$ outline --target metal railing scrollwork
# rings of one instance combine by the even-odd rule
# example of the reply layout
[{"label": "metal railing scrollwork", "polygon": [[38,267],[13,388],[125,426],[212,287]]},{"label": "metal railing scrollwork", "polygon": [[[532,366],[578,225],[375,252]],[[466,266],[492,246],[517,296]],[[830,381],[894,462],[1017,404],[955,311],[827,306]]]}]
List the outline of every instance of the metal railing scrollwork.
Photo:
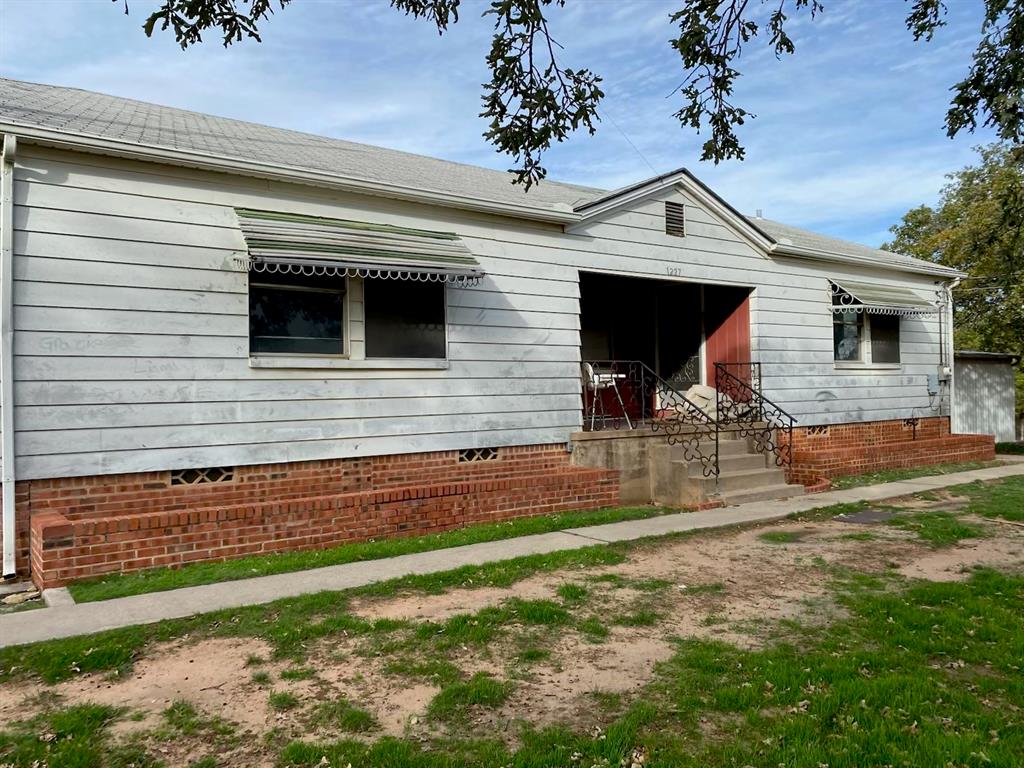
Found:
[{"label": "metal railing scrollwork", "polygon": [[682,446],[684,459],[688,461],[699,461],[704,476],[717,478],[719,473],[718,452],[718,429],[715,420],[703,409],[692,401],[671,382],[662,378],[643,362],[636,360],[598,360],[582,362],[581,367],[584,391],[584,430],[633,429],[642,425],[668,436],[668,443]]},{"label": "metal railing scrollwork", "polygon": [[776,465],[780,467],[790,465],[792,461],[792,437],[795,418],[762,394],[761,365],[756,362],[726,363],[715,362],[716,418],[719,429],[734,424],[741,437],[752,438],[756,452],[774,455]]}]

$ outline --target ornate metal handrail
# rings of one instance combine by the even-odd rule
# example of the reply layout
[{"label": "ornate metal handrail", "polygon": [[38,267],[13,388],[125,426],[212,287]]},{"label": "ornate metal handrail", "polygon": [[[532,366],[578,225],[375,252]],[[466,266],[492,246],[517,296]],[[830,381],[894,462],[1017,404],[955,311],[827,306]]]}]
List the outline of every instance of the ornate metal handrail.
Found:
[{"label": "ornate metal handrail", "polygon": [[[736,425],[740,436],[752,438],[757,452],[774,454],[776,465],[781,467],[792,464],[792,434],[796,419],[782,408],[764,396],[762,392],[761,366],[759,362],[721,363],[715,362],[716,416],[719,431],[725,425]],[[776,431],[781,432],[780,439],[776,436]]]},{"label": "ornate metal handrail", "polygon": [[655,432],[664,432],[668,437],[668,443],[682,445],[685,461],[699,460],[704,477],[718,477],[718,429],[715,420],[697,404],[640,360],[594,360],[581,363],[584,391],[583,427],[589,431],[626,428],[633,429],[646,424]]}]

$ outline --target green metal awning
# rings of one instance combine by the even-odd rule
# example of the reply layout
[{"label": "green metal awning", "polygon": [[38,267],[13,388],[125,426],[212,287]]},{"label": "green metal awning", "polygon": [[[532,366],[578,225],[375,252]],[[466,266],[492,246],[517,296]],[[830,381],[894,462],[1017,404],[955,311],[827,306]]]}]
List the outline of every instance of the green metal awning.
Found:
[{"label": "green metal awning", "polygon": [[457,234],[365,222],[247,209],[235,209],[248,250],[247,269],[258,272],[279,272],[315,275],[378,277],[457,283],[461,285],[475,284],[484,274],[478,262]]},{"label": "green metal awning", "polygon": [[842,279],[832,279],[833,313],[852,312],[865,312],[873,314],[902,315],[922,315],[938,313],[940,308],[937,300],[931,300],[906,287],[885,285]]}]

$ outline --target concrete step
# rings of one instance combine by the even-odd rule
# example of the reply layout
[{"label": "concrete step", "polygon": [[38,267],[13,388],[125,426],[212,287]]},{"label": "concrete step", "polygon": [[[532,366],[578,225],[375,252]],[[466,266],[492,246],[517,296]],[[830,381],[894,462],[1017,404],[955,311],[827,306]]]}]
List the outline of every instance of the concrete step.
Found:
[{"label": "concrete step", "polygon": [[[741,455],[748,455],[752,453],[747,441],[744,439],[724,439],[719,442],[719,457]],[[701,442],[699,445],[701,450],[709,454],[714,452],[714,442]]]},{"label": "concrete step", "polygon": [[752,489],[730,492],[722,492],[717,498],[727,506],[731,506],[749,502],[776,500],[804,495],[804,486],[797,484],[776,484]]},{"label": "concrete step", "polygon": [[781,484],[785,485],[785,474],[781,469],[761,467],[757,469],[750,469],[728,472],[721,472],[716,485],[714,478],[694,478],[693,481],[701,485],[706,495],[710,495],[716,493],[728,493],[749,490]]},{"label": "concrete step", "polygon": [[[745,470],[764,469],[768,467],[766,458],[763,454],[749,453],[741,454],[720,454],[719,459],[720,472],[725,473]],[[699,460],[692,460],[687,467],[689,476],[698,477],[702,475],[703,467]]]}]

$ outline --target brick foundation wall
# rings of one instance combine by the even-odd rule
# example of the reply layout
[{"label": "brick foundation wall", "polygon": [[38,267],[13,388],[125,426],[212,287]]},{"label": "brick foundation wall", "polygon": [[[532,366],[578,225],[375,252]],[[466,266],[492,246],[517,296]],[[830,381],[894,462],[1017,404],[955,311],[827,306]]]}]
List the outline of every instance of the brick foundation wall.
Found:
[{"label": "brick foundation wall", "polygon": [[442,531],[473,523],[615,505],[619,498],[617,472],[573,467],[564,446],[522,446],[497,449],[496,459],[462,462],[457,451],[235,467],[230,481],[185,485],[173,485],[170,471],[18,482],[19,551],[35,582],[43,588],[101,574],[288,550],[315,549],[372,538]]},{"label": "brick foundation wall", "polygon": [[920,418],[916,426],[901,419],[812,427],[795,428],[793,432],[792,465],[787,472],[788,481],[812,484],[819,479],[946,463],[993,460],[995,456],[994,437],[986,435],[951,435],[948,417]]}]

